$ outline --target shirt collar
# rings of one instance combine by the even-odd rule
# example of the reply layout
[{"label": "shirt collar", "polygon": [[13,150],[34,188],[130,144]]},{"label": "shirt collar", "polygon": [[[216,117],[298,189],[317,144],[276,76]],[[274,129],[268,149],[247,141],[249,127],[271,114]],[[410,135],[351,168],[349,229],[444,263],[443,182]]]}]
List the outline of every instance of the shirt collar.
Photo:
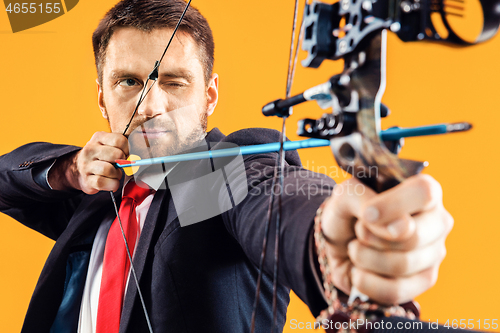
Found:
[{"label": "shirt collar", "polygon": [[[152,189],[156,191],[160,188],[165,179],[168,175],[175,167],[179,163],[175,163],[175,164],[165,171],[162,170],[157,172],[148,173],[146,172],[140,175],[139,180],[143,182],[147,185]],[[128,182],[134,178],[133,176],[126,176],[125,178],[124,187]]]}]

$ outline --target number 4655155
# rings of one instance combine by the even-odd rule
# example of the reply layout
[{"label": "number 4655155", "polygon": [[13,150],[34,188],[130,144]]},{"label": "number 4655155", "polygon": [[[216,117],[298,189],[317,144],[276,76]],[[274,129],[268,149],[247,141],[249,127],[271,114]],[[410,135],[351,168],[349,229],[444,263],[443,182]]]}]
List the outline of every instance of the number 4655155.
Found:
[{"label": "number 4655155", "polygon": [[9,3],[6,9],[7,13],[12,13],[12,12],[16,14],[21,13],[25,14],[30,13],[34,14],[35,13],[48,13],[46,14],[54,13],[56,14],[61,12],[60,3],[47,3],[43,4],[31,3]]}]

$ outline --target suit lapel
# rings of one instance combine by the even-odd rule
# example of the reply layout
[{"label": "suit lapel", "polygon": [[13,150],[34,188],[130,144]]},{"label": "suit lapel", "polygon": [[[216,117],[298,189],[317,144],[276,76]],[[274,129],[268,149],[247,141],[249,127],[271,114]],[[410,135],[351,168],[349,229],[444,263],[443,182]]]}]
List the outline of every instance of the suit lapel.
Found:
[{"label": "suit lapel", "polygon": [[[166,190],[159,190],[155,195],[147,214],[146,220],[143,228],[141,234],[137,248],[135,252],[133,262],[139,284],[143,275],[148,254],[154,245],[152,240],[156,232],[161,233],[159,243],[174,230],[180,226],[178,222],[175,222],[178,216],[168,186]],[[134,278],[131,273],[128,283],[128,286],[124,301],[119,332],[126,332],[131,323],[134,304],[142,308],[138,293]],[[213,128],[208,134],[206,138],[207,142],[219,142],[224,136],[217,128]],[[159,217],[165,207],[168,209],[166,213],[165,224],[159,220]],[[143,316],[142,309],[138,313]],[[161,227],[163,230],[156,230]],[[146,294],[142,296],[148,297]],[[175,167],[173,172],[176,172]]]}]

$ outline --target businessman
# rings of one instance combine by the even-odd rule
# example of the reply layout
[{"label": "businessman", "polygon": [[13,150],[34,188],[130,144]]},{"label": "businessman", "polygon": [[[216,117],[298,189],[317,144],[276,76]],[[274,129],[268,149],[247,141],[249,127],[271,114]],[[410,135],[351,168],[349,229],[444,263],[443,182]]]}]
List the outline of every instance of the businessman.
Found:
[{"label": "businessman", "polygon": [[[154,63],[162,53],[185,6],[182,0],[123,0],[111,9],[101,21],[92,37],[97,70],[98,104],[104,118],[109,121],[110,132],[96,132],[83,148],[45,143],[27,144],[0,158],[0,210],[56,241],[35,289],[24,323],[22,332],[146,332],[148,324],[128,261],[118,221],[108,192],[112,191],[119,205],[145,306],[154,332],[245,332],[249,330],[268,205],[273,170],[277,162],[277,154],[263,154],[244,158],[246,196],[232,208],[194,224],[183,226],[179,220],[179,206],[198,205],[187,192],[180,203],[174,199],[172,186],[166,182],[149,182],[145,176],[142,186],[113,166],[114,160],[125,159],[134,152],[143,157],[171,155],[191,149],[206,141],[212,150],[226,144],[247,145],[278,141],[279,133],[262,129],[246,129],[226,136],[216,129],[206,133],[208,117],[214,112],[218,99],[218,75],[212,72],[214,47],[212,33],[205,18],[194,8],[189,9],[158,71],[158,81],[151,89],[127,127]],[[428,289],[436,282],[439,266],[445,254],[445,239],[454,222],[443,206],[440,185],[428,175],[415,176],[383,194],[377,194],[354,179],[337,185],[325,176],[304,170],[296,153],[286,153],[284,189],[283,204],[278,295],[278,326],[283,329],[290,288],[310,307],[314,316],[326,307],[317,267],[313,233],[314,217],[320,205],[325,202],[321,220],[322,230],[328,240],[328,254],[335,286],[348,295],[353,286],[375,301],[385,304],[405,303]],[[256,332],[269,332],[272,324],[272,275],[273,257],[270,251],[266,260],[256,324]],[[167,178],[181,168],[177,164],[160,175]],[[203,161],[190,164],[189,170],[203,169]],[[316,188],[314,195],[301,189]],[[267,249],[274,249],[272,236]],[[138,142],[148,142],[146,149]]]}]

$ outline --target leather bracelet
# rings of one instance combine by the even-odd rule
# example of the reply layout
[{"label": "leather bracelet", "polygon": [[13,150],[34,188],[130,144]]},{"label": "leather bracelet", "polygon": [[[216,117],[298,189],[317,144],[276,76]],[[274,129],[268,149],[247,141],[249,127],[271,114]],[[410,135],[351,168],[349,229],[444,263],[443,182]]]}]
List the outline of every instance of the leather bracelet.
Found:
[{"label": "leather bracelet", "polygon": [[[369,322],[375,322],[384,317],[402,317],[414,320],[419,318],[418,303],[410,302],[403,305],[385,306],[369,302],[364,302],[357,298],[351,305],[342,303],[339,299],[337,290],[333,283],[333,273],[328,261],[327,250],[328,243],[333,242],[325,236],[322,229],[321,219],[326,200],[324,201],[318,209],[315,216],[314,235],[315,244],[321,273],[323,282],[324,292],[327,302],[328,308],[324,309],[316,319],[319,327],[325,328],[327,332],[350,333],[357,333],[368,332],[369,328],[365,325]],[[352,325],[352,323],[364,323],[360,325]],[[324,325],[325,319],[328,326]]]}]

